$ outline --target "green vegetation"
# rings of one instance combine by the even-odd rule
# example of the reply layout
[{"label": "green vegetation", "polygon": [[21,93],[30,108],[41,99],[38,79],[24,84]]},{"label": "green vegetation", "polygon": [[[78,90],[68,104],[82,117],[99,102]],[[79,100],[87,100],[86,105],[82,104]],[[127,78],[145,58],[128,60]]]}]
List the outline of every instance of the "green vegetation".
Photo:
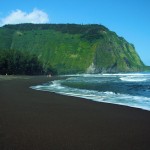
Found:
[{"label": "green vegetation", "polygon": [[[31,67],[30,59],[36,59],[35,66],[39,66],[35,69],[28,69],[30,70],[28,74],[41,74],[50,72],[54,73],[63,74],[84,73],[88,71],[89,73],[112,72],[126,72],[141,71],[145,69],[145,66],[139,57],[135,50],[134,46],[121,37],[118,37],[115,32],[109,31],[105,26],[95,24],[91,25],[64,24],[63,24],[20,24],[16,25],[7,25],[0,28],[0,51],[4,53],[8,53],[4,50],[6,49],[10,52],[15,49],[15,54],[21,53],[23,57],[28,55],[29,61],[22,64],[26,64]],[[27,74],[27,72],[22,70],[21,74]],[[91,65],[94,69],[91,71],[90,67]],[[12,74],[16,74],[15,70]],[[18,62],[21,64],[22,62]]]},{"label": "green vegetation", "polygon": [[40,74],[55,73],[51,68],[49,68],[46,70],[42,67],[42,63],[40,63],[36,55],[31,55],[31,54],[18,51],[12,50],[6,50],[4,51],[0,51],[0,74],[5,75],[5,74],[12,75],[18,75],[16,74],[22,75],[26,74],[27,75],[36,75]]}]

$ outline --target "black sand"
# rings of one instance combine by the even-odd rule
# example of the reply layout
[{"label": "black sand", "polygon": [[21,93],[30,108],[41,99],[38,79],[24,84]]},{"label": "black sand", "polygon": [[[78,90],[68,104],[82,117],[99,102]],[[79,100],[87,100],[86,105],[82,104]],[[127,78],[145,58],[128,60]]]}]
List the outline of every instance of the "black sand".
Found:
[{"label": "black sand", "polygon": [[22,77],[9,80],[0,80],[0,150],[150,150],[150,112],[138,109],[108,104],[94,102],[78,98],[63,96],[52,93],[33,90],[29,88],[32,85],[37,85],[49,81],[51,78],[43,77],[29,77],[22,80]]}]

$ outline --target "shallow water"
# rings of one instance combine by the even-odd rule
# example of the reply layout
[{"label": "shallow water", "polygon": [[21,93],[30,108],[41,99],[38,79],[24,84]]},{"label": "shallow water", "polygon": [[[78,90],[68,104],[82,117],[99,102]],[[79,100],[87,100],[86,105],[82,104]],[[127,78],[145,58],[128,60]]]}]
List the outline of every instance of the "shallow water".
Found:
[{"label": "shallow water", "polygon": [[55,80],[43,85],[33,86],[31,88],[38,90],[53,92],[58,93],[63,95],[67,95],[71,96],[84,98],[95,101],[101,102],[110,103],[127,106],[132,107],[139,108],[150,111],[150,74],[140,73],[136,74],[135,73],[131,74],[87,74],[71,75],[67,75],[67,79]]}]

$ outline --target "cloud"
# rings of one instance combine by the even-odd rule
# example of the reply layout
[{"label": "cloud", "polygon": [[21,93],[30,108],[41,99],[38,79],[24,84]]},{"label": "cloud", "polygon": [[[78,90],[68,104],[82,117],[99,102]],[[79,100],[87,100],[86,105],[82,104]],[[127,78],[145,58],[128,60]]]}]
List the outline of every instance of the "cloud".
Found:
[{"label": "cloud", "polygon": [[18,9],[19,10],[13,11],[12,10],[12,14],[11,12],[7,17],[0,19],[0,26],[2,26],[6,24],[12,24],[27,23],[47,23],[49,22],[49,18],[47,14],[48,13],[46,13],[41,10],[35,9],[31,12],[30,13],[24,12],[23,11]]}]

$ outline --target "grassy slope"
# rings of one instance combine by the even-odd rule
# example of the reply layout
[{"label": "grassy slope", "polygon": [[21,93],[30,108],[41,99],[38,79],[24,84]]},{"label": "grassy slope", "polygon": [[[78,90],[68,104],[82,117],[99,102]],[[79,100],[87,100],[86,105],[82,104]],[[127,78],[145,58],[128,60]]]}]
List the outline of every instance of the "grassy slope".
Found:
[{"label": "grassy slope", "polygon": [[13,36],[12,47],[13,49],[22,50],[24,51],[27,50],[38,55],[39,59],[43,62],[45,66],[50,65],[54,68],[56,68],[59,72],[60,73],[68,73],[85,72],[87,67],[92,63],[94,54],[94,50],[93,50],[91,45],[87,41],[83,40],[80,39],[80,35],[76,34],[77,35],[64,34],[60,32],[57,32],[53,30],[34,30],[32,31],[28,31],[20,32],[16,31]]},{"label": "grassy slope", "polygon": [[5,28],[0,28],[0,50],[5,50],[10,48],[11,47],[13,32],[15,31]]},{"label": "grassy slope", "polygon": [[[0,28],[0,41],[2,41],[0,44],[0,49],[9,49],[7,48],[16,49],[22,51],[28,51],[32,53],[37,54],[39,59],[42,61],[45,68],[50,65],[57,70],[59,74],[79,73],[86,72],[87,68],[94,62],[96,68],[96,72],[121,72],[134,71],[138,71],[144,68],[144,65],[137,54],[132,44],[130,44],[122,38],[118,37],[115,33],[110,31],[106,28],[96,27],[94,25],[94,29],[90,29],[90,27],[82,26],[77,25],[76,33],[71,33],[71,28],[67,28],[65,32],[61,32],[61,28],[55,29],[43,29],[21,30],[5,28]],[[81,28],[81,33],[77,32]]]}]

